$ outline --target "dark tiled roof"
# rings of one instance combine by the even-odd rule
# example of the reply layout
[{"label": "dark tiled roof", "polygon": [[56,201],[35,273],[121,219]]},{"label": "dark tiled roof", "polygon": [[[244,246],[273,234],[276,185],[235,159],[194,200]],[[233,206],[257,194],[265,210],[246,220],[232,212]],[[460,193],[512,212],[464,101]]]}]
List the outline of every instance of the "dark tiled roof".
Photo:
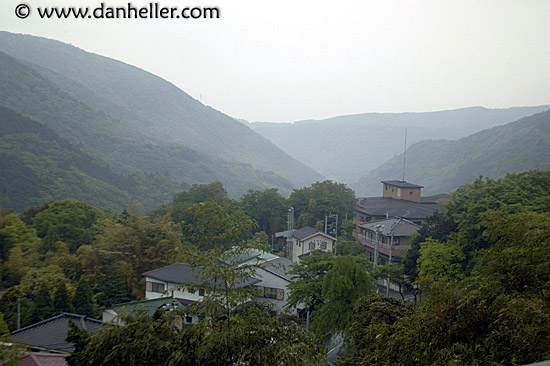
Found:
[{"label": "dark tiled roof", "polygon": [[259,264],[259,267],[263,269],[287,280],[292,282],[292,277],[289,272],[291,270],[290,266],[293,264],[290,260],[281,257],[276,259],[266,262]]},{"label": "dark tiled roof", "polygon": [[80,315],[65,313],[59,315],[54,317],[26,327],[13,332],[11,340],[15,343],[24,344],[33,347],[44,349],[55,350],[65,352],[71,352],[75,349],[73,345],[65,341],[69,327],[69,320],[80,328],[85,330],[89,333],[94,333],[104,325],[101,321]]},{"label": "dark tiled roof", "polygon": [[[190,265],[182,263],[177,263],[144,273],[141,276],[153,278],[160,281],[178,284],[193,284],[198,285],[203,284],[203,281],[197,277],[198,272],[200,272],[200,269],[196,268],[195,269]],[[260,282],[260,280],[252,278],[250,278],[238,285],[240,287],[254,284]],[[216,285],[216,287],[220,287],[223,285],[220,280]]]},{"label": "dark tiled roof", "polygon": [[410,201],[379,197],[369,197],[361,199],[361,200],[357,207],[357,211],[361,214],[365,214],[371,216],[393,216],[400,217],[411,220],[416,219],[424,219],[432,215],[439,210],[439,204],[434,202],[418,203]]},{"label": "dark tiled roof", "polygon": [[409,236],[417,232],[421,227],[421,226],[413,223],[407,220],[402,220],[398,218],[387,218],[389,219],[384,219],[372,221],[359,225],[363,228],[373,231],[375,231],[375,225],[383,225],[382,234],[386,236],[390,236],[393,233],[394,236]]},{"label": "dark tiled roof", "polygon": [[381,181],[381,183],[387,184],[401,188],[423,188],[423,186],[418,185],[406,182],[407,181],[394,180],[390,180],[388,181]]},{"label": "dark tiled roof", "polygon": [[312,227],[308,226],[307,226],[293,232],[292,236],[295,237],[300,240],[320,232],[320,231]]},{"label": "dark tiled roof", "polygon": [[149,315],[153,315],[158,308],[174,308],[172,307],[180,308],[183,306],[188,305],[183,303],[178,299],[175,299],[170,297],[161,298],[146,300],[130,302],[112,305],[112,309],[119,314],[122,312],[124,312],[128,314],[132,314],[138,307],[142,307]]},{"label": "dark tiled roof", "polygon": [[176,263],[147,272],[143,274],[144,277],[148,277],[162,281],[167,282],[179,284],[199,284],[200,282],[196,275],[200,271],[187,264],[181,263]]}]

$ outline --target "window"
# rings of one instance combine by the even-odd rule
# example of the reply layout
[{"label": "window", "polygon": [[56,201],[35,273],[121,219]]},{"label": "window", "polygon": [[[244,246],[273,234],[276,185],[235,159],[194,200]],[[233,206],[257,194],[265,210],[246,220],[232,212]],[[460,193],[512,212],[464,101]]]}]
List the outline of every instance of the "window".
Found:
[{"label": "window", "polygon": [[271,288],[269,287],[264,287],[264,296],[262,297],[280,300],[283,300],[284,298],[284,289]]},{"label": "window", "polygon": [[187,315],[185,318],[186,323],[192,323],[192,316]]},{"label": "window", "polygon": [[320,244],[320,248],[323,250],[326,250],[327,248],[327,243],[326,241],[322,241]]},{"label": "window", "polygon": [[413,191],[410,191],[409,194],[412,195],[413,193]]},{"label": "window", "polygon": [[199,296],[205,296],[205,290],[203,289],[199,289]]},{"label": "window", "polygon": [[147,281],[146,284],[146,291],[160,293],[164,292],[165,288],[165,284],[163,283],[159,283]]},{"label": "window", "polygon": [[314,241],[310,241],[309,244],[309,249],[310,251],[315,249],[315,243]]}]

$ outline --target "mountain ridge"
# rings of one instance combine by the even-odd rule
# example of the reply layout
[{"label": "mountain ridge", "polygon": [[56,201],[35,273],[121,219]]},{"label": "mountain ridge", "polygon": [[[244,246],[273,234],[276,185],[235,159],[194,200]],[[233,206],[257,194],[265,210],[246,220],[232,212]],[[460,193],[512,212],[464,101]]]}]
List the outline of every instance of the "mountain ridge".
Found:
[{"label": "mountain ridge", "polygon": [[[406,152],[406,164],[405,177],[407,181],[425,186],[423,191],[426,195],[450,192],[463,184],[474,180],[481,176],[495,179],[500,178],[507,173],[514,173],[537,169],[550,170],[550,109],[502,126],[492,127],[455,141],[443,140],[427,140],[419,142],[409,147]],[[379,181],[391,179],[401,179],[403,166],[403,153],[389,160],[352,185],[358,195],[369,196],[379,196]]]},{"label": "mountain ridge", "polygon": [[[173,84],[153,74],[131,65],[96,54],[92,54],[78,48],[56,41],[38,37],[0,32],[0,50],[19,60],[26,62],[36,71],[40,68],[44,76],[62,90],[68,89],[66,78],[83,87],[82,93],[73,95],[78,100],[86,104],[97,104],[98,100],[90,96],[85,89],[93,91],[114,106],[131,112],[131,115],[111,108],[105,110],[105,114],[119,119],[122,124],[163,142],[178,144],[217,158],[249,164],[260,169],[273,171],[291,181],[297,186],[309,184],[323,178],[317,172],[285,153],[271,142],[236,120],[210,107],[204,105]],[[63,75],[65,79],[57,77],[56,75]]]},{"label": "mountain ridge", "polygon": [[88,154],[82,147],[62,138],[54,131],[45,125],[22,115],[8,108],[0,106],[0,164],[2,172],[0,179],[0,207],[12,208],[20,212],[30,206],[37,206],[54,199],[68,199],[83,200],[99,207],[106,207],[119,212],[130,207],[133,201],[138,203],[146,212],[157,207],[158,202],[168,202],[176,192],[190,187],[184,183],[178,183],[165,176],[137,174],[126,176],[115,173],[104,161]]},{"label": "mountain ridge", "polygon": [[[365,113],[333,117],[322,120],[305,120],[281,124],[266,122],[250,122],[250,127],[275,143],[292,155],[331,179],[345,182],[349,184],[355,182],[367,173],[403,150],[405,139],[405,129],[407,129],[407,144],[411,145],[417,142],[428,139],[457,139],[496,125],[501,125],[549,108],[550,106],[537,106],[533,107],[517,107],[498,109],[490,109],[482,107],[469,107],[446,111],[389,113]],[[298,142],[308,138],[309,144],[304,146]]]},{"label": "mountain ridge", "polygon": [[247,164],[226,161],[208,156],[181,145],[159,142],[140,133],[127,128],[120,122],[109,117],[105,112],[92,109],[58,88],[38,72],[19,62],[7,54],[0,52],[0,104],[50,127],[64,138],[83,144],[88,152],[100,157],[121,174],[130,174],[138,172],[168,174],[177,180],[184,181],[190,184],[199,183],[208,183],[215,180],[222,181],[232,197],[238,197],[249,189],[257,189],[277,187],[288,193],[293,187],[290,182],[272,172],[258,170]]}]

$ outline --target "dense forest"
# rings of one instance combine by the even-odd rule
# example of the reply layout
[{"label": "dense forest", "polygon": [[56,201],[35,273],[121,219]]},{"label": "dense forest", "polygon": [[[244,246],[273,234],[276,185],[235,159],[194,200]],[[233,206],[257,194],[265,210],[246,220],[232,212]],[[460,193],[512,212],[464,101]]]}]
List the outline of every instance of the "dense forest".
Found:
[{"label": "dense forest", "polygon": [[[339,226],[341,240],[337,255],[312,256],[293,267],[294,280],[289,304],[305,303],[311,324],[309,330],[303,328],[303,323],[268,312],[260,306],[227,313],[223,318],[216,318],[216,331],[212,332],[212,318],[178,330],[171,328],[170,314],[150,316],[139,312],[125,317],[126,327],[110,326],[98,335],[89,336],[73,330],[71,338],[78,346],[69,363],[75,365],[97,364],[101,360],[118,360],[119,364],[150,364],[191,365],[198,360],[206,364],[263,364],[261,354],[269,355],[281,364],[320,364],[324,356],[322,345],[338,333],[345,341],[337,363],[343,365],[445,365],[450,363],[496,365],[516,365],[549,359],[550,327],[549,267],[550,263],[550,171],[535,170],[494,180],[480,178],[457,189],[443,212],[432,216],[418,232],[402,266],[394,264],[379,266],[375,272],[360,247],[351,240],[351,223],[343,219]],[[285,229],[288,206],[295,207],[297,225],[321,226],[325,215],[332,212],[351,218],[356,200],[354,192],[342,184],[325,181],[292,192],[289,198],[282,197],[276,190],[250,191],[239,199],[231,199],[221,183],[195,185],[175,195],[172,201],[146,216],[140,215],[135,206],[120,214],[115,214],[80,201],[62,200],[27,208],[20,216],[5,208],[1,213],[0,228],[2,283],[6,289],[0,301],[6,329],[15,330],[16,299],[20,298],[22,325],[30,324],[61,311],[72,311],[97,317],[99,308],[144,297],[144,285],[141,273],[182,259],[203,267],[206,276],[221,276],[231,283],[251,274],[245,269],[234,266],[220,267],[217,258],[228,248],[261,248],[274,250],[269,239],[275,232]],[[415,289],[414,301],[405,301],[376,294],[373,282],[376,277],[388,276]],[[231,302],[250,295],[227,290],[220,299]],[[207,309],[219,309],[219,303],[213,302]],[[265,342],[277,338],[282,342]]]},{"label": "dense forest", "polygon": [[138,203],[144,210],[149,211],[158,207],[160,202],[168,202],[176,192],[187,187],[185,183],[179,184],[169,177],[158,174],[136,173],[124,176],[116,173],[104,161],[91,155],[80,146],[60,137],[51,129],[45,125],[23,116],[9,109],[0,106],[0,167],[3,173],[0,179],[0,206],[12,208],[19,212],[35,204],[63,198],[69,198],[85,201],[96,207],[106,207],[119,212],[131,206],[132,202]]}]

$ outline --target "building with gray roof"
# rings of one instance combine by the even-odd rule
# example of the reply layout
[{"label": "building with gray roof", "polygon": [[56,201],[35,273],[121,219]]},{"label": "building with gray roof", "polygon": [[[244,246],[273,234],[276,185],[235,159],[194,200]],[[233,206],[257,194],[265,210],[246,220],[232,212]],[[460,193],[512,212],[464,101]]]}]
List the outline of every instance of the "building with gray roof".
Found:
[{"label": "building with gray roof", "polygon": [[96,332],[104,325],[101,321],[81,315],[66,313],[62,313],[56,316],[28,326],[19,330],[12,332],[11,337],[11,342],[26,345],[33,350],[40,351],[45,350],[49,351],[69,353],[74,350],[74,345],[66,341],[67,333],[69,329],[69,321],[73,322],[77,327],[92,334]]}]

